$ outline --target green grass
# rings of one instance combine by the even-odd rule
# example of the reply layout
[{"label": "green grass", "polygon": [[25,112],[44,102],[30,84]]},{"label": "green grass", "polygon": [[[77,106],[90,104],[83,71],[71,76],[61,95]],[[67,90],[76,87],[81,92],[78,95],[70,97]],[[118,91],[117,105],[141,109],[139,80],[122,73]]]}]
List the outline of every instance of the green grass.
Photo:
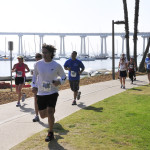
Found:
[{"label": "green grass", "polygon": [[29,149],[41,150],[48,149],[53,149],[84,150],[150,150],[150,86],[141,86],[143,87],[134,88],[106,99],[88,107],[77,112],[71,115],[56,123],[54,128],[56,141],[55,140],[50,143],[45,143],[44,140],[46,135],[47,129],[29,138],[15,147],[14,146],[13,150],[18,149],[16,150]]}]

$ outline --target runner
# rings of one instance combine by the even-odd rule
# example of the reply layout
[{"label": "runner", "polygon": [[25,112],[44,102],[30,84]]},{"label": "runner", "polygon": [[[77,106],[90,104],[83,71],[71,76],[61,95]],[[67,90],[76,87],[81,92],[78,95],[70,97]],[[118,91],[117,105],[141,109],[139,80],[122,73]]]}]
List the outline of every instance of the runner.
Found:
[{"label": "runner", "polygon": [[[23,96],[21,92],[25,82],[25,73],[29,72],[30,70],[27,65],[23,63],[24,61],[23,57],[22,56],[18,56],[17,59],[18,59],[18,63],[13,66],[12,71],[12,72],[16,72],[15,82],[16,92],[18,95],[18,103],[17,101],[16,107],[17,107],[21,106],[20,102],[21,96],[22,95],[22,101],[26,100],[25,99],[25,94],[23,94]],[[26,70],[28,71],[25,71]]]},{"label": "runner", "polygon": [[[56,63],[58,62],[53,61],[53,57],[55,56],[56,48],[51,45],[43,44],[42,47],[43,59],[36,62],[34,69],[32,84],[32,90],[35,94],[37,91],[37,101],[39,112],[41,118],[45,118],[48,117],[49,131],[45,141],[48,142],[55,138],[54,137],[53,128],[55,120],[54,116],[57,99],[59,94],[58,93],[58,86],[64,83],[66,79],[66,76],[63,69],[60,64]],[[38,77],[38,82],[37,80]]]},{"label": "runner", "polygon": [[[33,122],[37,122],[40,121],[38,114],[38,110],[37,99],[37,92],[35,92],[34,95],[34,101],[35,111],[35,115],[36,115],[34,119],[33,118]],[[36,61],[38,61],[42,59],[42,54],[38,53],[36,53],[35,57]],[[34,80],[33,78],[32,80]]]},{"label": "runner", "polygon": [[118,66],[119,70],[118,68],[120,78],[121,88],[125,89],[125,80],[127,76],[127,62],[126,61],[122,56],[119,63],[119,68]]},{"label": "runner", "polygon": [[72,105],[77,105],[76,103],[76,99],[78,99],[79,101],[81,93],[79,90],[80,75],[81,75],[85,68],[83,64],[80,60],[76,59],[77,55],[77,52],[75,51],[73,51],[70,59],[65,62],[64,66],[65,70],[68,70],[69,71],[68,74],[69,79],[70,87],[74,94],[74,99],[72,103]]},{"label": "runner", "polygon": [[147,73],[148,75],[149,85],[150,83],[150,53],[148,53],[148,56],[145,60]]},{"label": "runner", "polygon": [[134,79],[133,78],[135,74],[135,71],[136,65],[133,58],[131,56],[129,63],[128,63],[129,77],[131,80],[131,84],[133,84]]}]

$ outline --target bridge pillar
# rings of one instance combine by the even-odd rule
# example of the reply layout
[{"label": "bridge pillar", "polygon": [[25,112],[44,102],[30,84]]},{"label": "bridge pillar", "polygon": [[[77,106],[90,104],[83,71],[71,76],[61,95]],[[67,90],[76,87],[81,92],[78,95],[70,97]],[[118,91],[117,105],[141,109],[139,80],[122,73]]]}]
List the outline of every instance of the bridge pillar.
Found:
[{"label": "bridge pillar", "polygon": [[65,51],[65,44],[64,37],[66,37],[61,35],[60,38],[60,52],[59,56],[63,56],[61,57],[66,56]]},{"label": "bridge pillar", "polygon": [[100,56],[103,56],[103,37],[101,37],[101,51]]},{"label": "bridge pillar", "polygon": [[39,47],[39,53],[43,52],[42,51],[43,39],[44,35],[40,34],[39,36],[40,40]]},{"label": "bridge pillar", "polygon": [[[100,56],[108,56],[107,50],[107,46],[106,37],[108,36],[102,36],[100,37],[101,39],[101,51]],[[104,47],[105,46],[105,53],[104,51]],[[104,40],[103,41],[103,39],[104,39]],[[103,45],[103,44],[104,44],[104,45]]]},{"label": "bridge pillar", "polygon": [[145,47],[145,36],[142,36],[143,40],[143,53],[144,55]]},{"label": "bridge pillar", "polygon": [[19,39],[19,43],[18,47],[19,45],[18,50],[18,55],[23,55],[22,42],[22,37],[23,35],[22,34],[18,34]]},{"label": "bridge pillar", "polygon": [[80,54],[86,54],[86,43],[85,45],[86,41],[85,43],[85,37],[87,36],[80,36],[81,38],[81,49]]},{"label": "bridge pillar", "polygon": [[105,56],[108,56],[107,49],[107,45],[106,36],[104,37],[105,47]]}]

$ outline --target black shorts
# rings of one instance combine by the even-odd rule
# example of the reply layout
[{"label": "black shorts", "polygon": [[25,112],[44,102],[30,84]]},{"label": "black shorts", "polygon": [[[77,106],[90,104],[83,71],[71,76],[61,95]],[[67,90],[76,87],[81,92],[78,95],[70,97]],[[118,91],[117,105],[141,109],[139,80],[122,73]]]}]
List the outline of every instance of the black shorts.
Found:
[{"label": "black shorts", "polygon": [[120,77],[127,77],[127,72],[125,71],[120,71]]},{"label": "black shorts", "polygon": [[15,85],[24,84],[25,82],[25,77],[15,77]]},{"label": "black shorts", "polygon": [[150,69],[147,69],[147,73],[150,73]]},{"label": "black shorts", "polygon": [[37,100],[38,108],[39,110],[43,110],[47,108],[47,107],[51,107],[55,108],[57,100],[57,99],[59,95],[58,93],[53,93],[55,94],[47,95],[37,95]]},{"label": "black shorts", "polygon": [[77,92],[79,89],[79,82],[81,81],[77,80],[69,80],[71,90],[75,92]]},{"label": "black shorts", "polygon": [[133,78],[133,77],[135,74],[135,72],[133,71],[129,71],[129,78]]}]

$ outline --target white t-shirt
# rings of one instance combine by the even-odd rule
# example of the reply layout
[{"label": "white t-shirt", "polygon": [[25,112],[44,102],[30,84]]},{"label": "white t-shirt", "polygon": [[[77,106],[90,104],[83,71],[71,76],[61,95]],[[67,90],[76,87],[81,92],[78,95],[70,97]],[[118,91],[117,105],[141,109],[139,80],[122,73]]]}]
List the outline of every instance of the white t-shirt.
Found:
[{"label": "white t-shirt", "polygon": [[[52,80],[60,80],[61,84],[63,84],[65,82],[66,78],[66,76],[63,69],[61,65],[56,62],[52,60],[51,62],[45,62],[44,59],[41,60],[35,63],[32,83],[32,87],[36,87],[38,88],[38,92],[37,95],[48,95],[58,92],[58,87],[54,86],[52,82],[54,81]],[[38,81],[37,79],[38,77]]]},{"label": "white t-shirt", "polygon": [[124,60],[123,63],[121,60],[120,63],[120,69],[119,67],[120,71],[124,71],[127,70],[126,65],[127,64]]}]

